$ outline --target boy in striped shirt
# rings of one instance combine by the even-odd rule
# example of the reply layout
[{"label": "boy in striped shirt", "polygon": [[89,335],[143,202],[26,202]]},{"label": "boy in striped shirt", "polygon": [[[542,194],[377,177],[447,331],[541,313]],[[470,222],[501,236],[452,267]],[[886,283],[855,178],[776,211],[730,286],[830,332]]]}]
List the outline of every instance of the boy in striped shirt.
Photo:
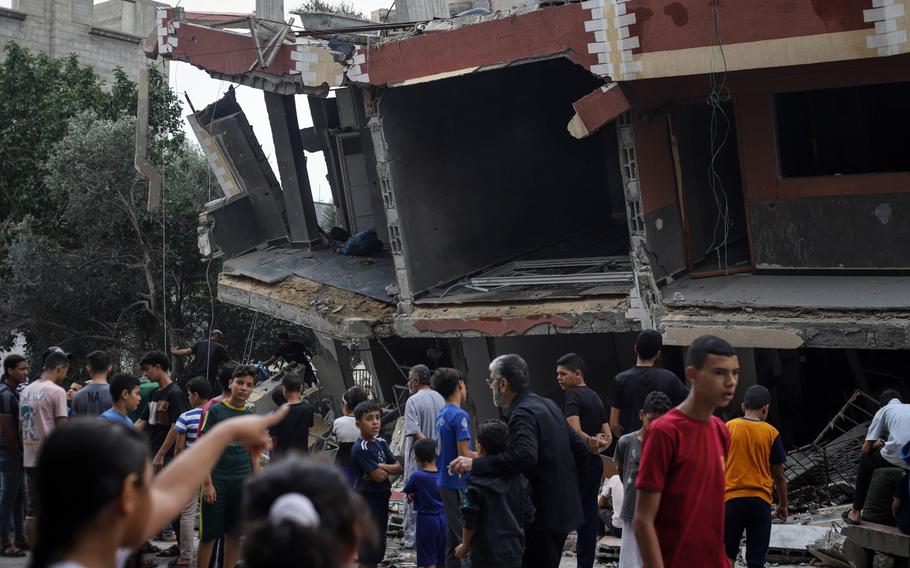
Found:
[{"label": "boy in striped shirt", "polygon": [[[177,435],[175,455],[191,447],[198,437],[203,407],[212,396],[210,382],[204,377],[196,377],[189,382],[187,386],[189,401],[192,408],[179,416],[173,428]],[[173,565],[180,566],[190,566],[193,548],[195,519],[198,511],[198,495],[195,495],[181,512],[180,522],[179,555]]]}]

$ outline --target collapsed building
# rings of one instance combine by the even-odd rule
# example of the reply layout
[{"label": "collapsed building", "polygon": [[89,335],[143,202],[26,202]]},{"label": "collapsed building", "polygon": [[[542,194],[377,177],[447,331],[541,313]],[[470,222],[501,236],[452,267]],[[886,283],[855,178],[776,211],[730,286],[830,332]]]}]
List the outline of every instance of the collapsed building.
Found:
[{"label": "collapsed building", "polygon": [[[910,123],[910,58],[904,2],[889,0],[748,3],[591,0],[578,3],[533,3],[422,22],[372,23],[300,30],[282,22],[282,9],[262,0],[255,17],[194,13],[171,7],[158,10],[157,54],[202,68],[214,77],[264,90],[280,173],[276,178],[232,93],[193,114],[190,120],[225,195],[207,206],[199,239],[204,254],[224,256],[218,299],[312,328],[322,344],[316,362],[327,390],[335,396],[353,384],[361,362],[377,396],[391,402],[409,364],[453,365],[466,371],[476,419],[497,415],[485,391],[488,362],[499,353],[520,353],[532,367],[532,390],[558,397],[553,362],[569,350],[586,358],[589,384],[609,400],[612,375],[633,364],[635,332],[654,327],[665,333],[664,365],[681,373],[684,346],[704,332],[726,337],[741,351],[742,389],[760,382],[776,393],[772,414],[791,446],[808,443],[856,388],[871,393],[895,382],[909,387],[905,361],[910,344],[910,156],[901,143]],[[319,231],[303,150],[325,154],[338,224],[351,235],[373,229],[384,249],[368,258],[337,254]],[[315,125],[302,129],[296,121],[297,95],[306,95]]]}]

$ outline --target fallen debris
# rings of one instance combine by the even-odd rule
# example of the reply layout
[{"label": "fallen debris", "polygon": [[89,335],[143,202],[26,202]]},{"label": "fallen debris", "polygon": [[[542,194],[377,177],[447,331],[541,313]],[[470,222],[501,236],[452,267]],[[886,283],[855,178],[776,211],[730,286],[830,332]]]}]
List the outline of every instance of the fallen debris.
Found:
[{"label": "fallen debris", "polygon": [[790,508],[793,513],[805,512],[841,504],[850,500],[855,490],[855,483],[859,462],[859,451],[873,416],[863,405],[867,402],[876,409],[880,406],[877,400],[857,389],[813,442],[789,452],[785,469],[790,497]]}]

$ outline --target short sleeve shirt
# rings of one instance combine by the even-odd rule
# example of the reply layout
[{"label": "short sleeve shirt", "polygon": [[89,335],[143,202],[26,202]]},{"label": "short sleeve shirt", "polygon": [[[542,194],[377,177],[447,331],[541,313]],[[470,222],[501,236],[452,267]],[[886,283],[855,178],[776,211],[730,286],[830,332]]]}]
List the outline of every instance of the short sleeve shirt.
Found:
[{"label": "short sleeve shirt", "polygon": [[654,522],[664,562],[668,568],[691,566],[710,568],[729,568],[730,564],[725,552],[724,537],[725,500],[724,463],[730,440],[726,425],[715,416],[708,421],[697,420],[674,408],[651,424],[646,434],[636,485],[638,490],[662,493],[659,508]]},{"label": "short sleeve shirt", "polygon": [[437,415],[445,405],[445,401],[439,393],[430,389],[422,389],[410,396],[406,402],[405,409],[405,473],[406,477],[417,471],[418,467],[413,455],[412,447],[415,440],[414,436],[419,432],[427,438],[433,438],[435,434],[435,424]]},{"label": "short sleeve shirt", "polygon": [[624,488],[624,494],[623,505],[620,516],[623,521],[631,522],[634,516],[636,501],[636,481],[640,464],[642,445],[635,432],[623,435],[619,440],[614,455],[614,461],[622,465],[621,475]]},{"label": "short sleeve shirt", "polygon": [[615,380],[613,407],[620,410],[620,423],[624,434],[633,432],[641,428],[642,424],[639,417],[639,413],[648,394],[653,391],[660,391],[667,395],[674,406],[680,404],[686,397],[688,393],[688,388],[673,372],[657,367],[642,367],[636,366],[619,374]]},{"label": "short sleeve shirt", "polygon": [[110,391],[110,385],[106,383],[98,384],[92,384],[87,385],[75,394],[72,404],[72,413],[73,417],[84,416],[94,417],[98,416],[113,406],[113,401]]},{"label": "short sleeve shirt", "polygon": [[910,438],[910,404],[903,404],[897,399],[892,399],[888,404],[878,410],[874,416],[866,436],[866,441],[874,441],[880,438],[887,432],[888,436],[884,446],[880,451],[882,457],[887,461],[895,466],[910,470],[910,465],[900,459],[900,449]]},{"label": "short sleeve shirt", "polygon": [[202,407],[196,407],[180,415],[178,419],[174,425],[174,429],[179,433],[184,435],[186,439],[186,446],[187,448],[193,445],[198,437],[199,430],[202,414]]},{"label": "short sleeve shirt", "polygon": [[438,472],[431,472],[420,470],[413,473],[407,482],[403,490],[405,494],[414,494],[414,508],[418,514],[433,515],[444,514],[443,504],[437,486]]},{"label": "short sleeve shirt", "polygon": [[773,481],[771,473],[771,466],[786,463],[786,454],[778,430],[767,422],[745,418],[737,418],[726,423],[731,437],[731,444],[725,467],[726,489],[725,500],[749,497],[758,497],[770,504],[773,502]]},{"label": "short sleeve shirt", "polygon": [[391,483],[387,478],[382,484],[363,477],[378,468],[378,464],[392,464],[396,462],[395,458],[387,441],[377,436],[372,440],[357,439],[354,443],[352,449],[352,464],[355,476],[355,490],[362,493],[379,494],[388,494],[391,489]]},{"label": "short sleeve shirt", "polygon": [[608,420],[603,403],[599,395],[587,386],[566,389],[565,394],[564,412],[567,417],[578,416],[582,431],[589,436],[594,436],[601,432],[603,426]]},{"label": "short sleeve shirt", "polygon": [[[250,453],[244,448],[240,442],[235,440],[227,446],[212,471],[212,476],[224,479],[237,479],[245,477],[252,471],[252,459]],[[210,431],[215,425],[226,420],[253,413],[249,408],[237,408],[224,401],[210,407],[205,414],[201,431],[203,433]]]},{"label": "short sleeve shirt", "polygon": [[333,430],[339,447],[336,455],[335,462],[337,465],[346,467],[351,466],[351,454],[354,441],[358,439],[360,435],[360,431],[356,426],[356,419],[352,416],[343,416],[336,419],[333,424]]},{"label": "short sleeve shirt", "polygon": [[293,450],[307,452],[309,445],[309,431],[314,423],[314,408],[307,403],[301,402],[295,404],[291,404],[287,415],[281,422],[270,429],[270,434],[275,440],[275,451],[280,454]]},{"label": "short sleeve shirt", "polygon": [[40,448],[46,438],[56,426],[56,418],[69,416],[66,401],[66,394],[63,388],[49,380],[39,379],[29,384],[22,393],[20,400],[20,427],[23,443],[23,459],[24,467],[36,467]]},{"label": "short sleeve shirt", "polygon": [[209,340],[205,340],[195,343],[191,348],[194,355],[193,367],[191,371],[191,376],[203,376],[208,378],[212,382],[216,380],[222,363],[229,361],[230,357],[225,346],[215,341]]},{"label": "short sleeve shirt", "polygon": [[147,423],[146,429],[149,435],[152,455],[158,452],[163,444],[170,429],[180,416],[189,409],[188,399],[179,386],[174,382],[165,387],[157,389],[151,393],[148,404],[141,418]]},{"label": "short sleeve shirt", "polygon": [[436,441],[436,462],[439,473],[438,487],[464,490],[466,486],[464,480],[457,476],[449,475],[448,466],[458,455],[458,442],[466,440],[470,441],[470,434],[468,426],[469,418],[467,412],[452,403],[445,405],[436,417],[435,429]]},{"label": "short sleeve shirt", "polygon": [[134,422],[130,420],[128,416],[123,415],[112,408],[99,415],[99,418],[123,425],[131,429],[135,428]]}]

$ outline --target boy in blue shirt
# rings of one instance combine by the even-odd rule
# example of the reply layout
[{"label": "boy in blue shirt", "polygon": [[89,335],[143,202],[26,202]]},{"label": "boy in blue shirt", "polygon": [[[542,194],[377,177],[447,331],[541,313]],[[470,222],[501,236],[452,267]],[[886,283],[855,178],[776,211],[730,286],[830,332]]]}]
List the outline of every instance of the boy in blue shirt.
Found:
[{"label": "boy in blue shirt", "polygon": [[467,393],[463,374],[459,370],[451,368],[438,368],[432,378],[432,387],[446,400],[446,404],[437,416],[435,430],[437,443],[436,450],[436,463],[438,471],[438,486],[446,517],[447,537],[446,568],[467,568],[468,562],[459,560],[455,555],[455,550],[462,540],[463,523],[460,512],[466,487],[465,482],[460,476],[449,474],[448,466],[455,458],[461,456],[473,458],[478,455],[471,449],[468,425],[469,418],[467,413],[461,408],[467,397]]},{"label": "boy in blue shirt", "polygon": [[100,418],[124,425],[130,429],[134,429],[134,422],[127,416],[138,407],[141,400],[139,379],[126,373],[118,373],[110,380],[109,389],[113,404],[111,408],[99,415]]},{"label": "boy in blue shirt", "polygon": [[378,535],[375,542],[368,542],[367,538],[358,552],[358,561],[361,568],[374,568],[383,561],[386,548],[386,534],[388,522],[388,509],[391,491],[390,475],[402,475],[403,469],[394,456],[387,441],[378,436],[381,428],[381,409],[375,402],[367,400],[358,404],[354,410],[354,417],[361,436],[353,444],[351,456],[355,479],[355,489],[364,500],[375,523]]},{"label": "boy in blue shirt", "polygon": [[413,443],[413,453],[420,469],[413,473],[402,491],[407,495],[408,501],[413,503],[417,514],[416,533],[416,557],[418,567],[444,568],[446,556],[446,519],[442,501],[437,487],[438,473],[435,454],[436,444],[434,440],[425,438]]}]

